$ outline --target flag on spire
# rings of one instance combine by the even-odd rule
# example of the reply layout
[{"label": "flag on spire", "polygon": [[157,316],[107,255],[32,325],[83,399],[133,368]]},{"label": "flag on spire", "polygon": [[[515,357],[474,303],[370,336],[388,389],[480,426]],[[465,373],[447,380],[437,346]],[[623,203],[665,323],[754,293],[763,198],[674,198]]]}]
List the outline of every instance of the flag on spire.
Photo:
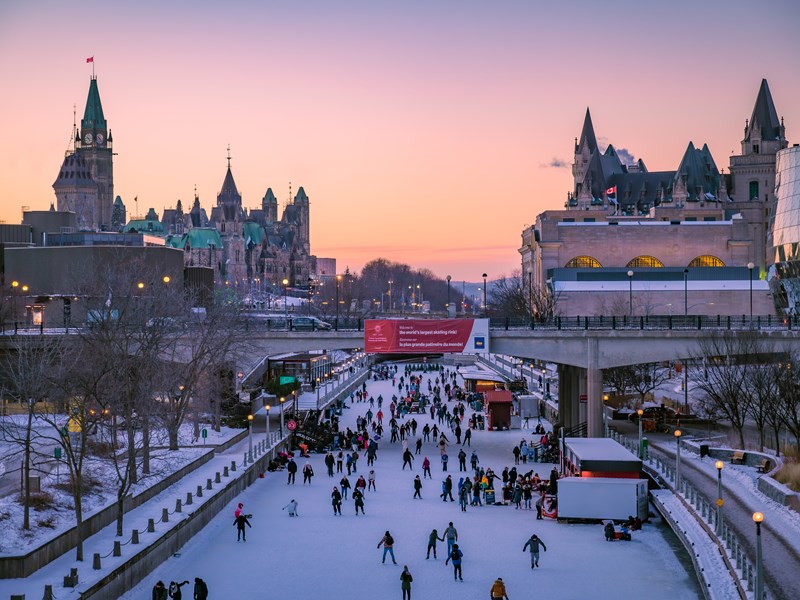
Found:
[{"label": "flag on spire", "polygon": [[606,191],[606,195],[609,196],[616,196],[616,186],[612,186],[612,187],[607,189]]},{"label": "flag on spire", "polygon": [[94,58],[93,56],[91,57],[86,58],[86,63],[93,63]]}]

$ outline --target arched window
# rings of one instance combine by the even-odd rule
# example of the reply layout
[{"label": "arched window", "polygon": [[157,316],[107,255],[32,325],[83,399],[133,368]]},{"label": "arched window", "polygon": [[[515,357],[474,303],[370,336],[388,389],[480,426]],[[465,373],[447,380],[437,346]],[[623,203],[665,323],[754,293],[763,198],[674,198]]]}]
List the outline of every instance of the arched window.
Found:
[{"label": "arched window", "polygon": [[723,261],[716,257],[711,255],[700,255],[691,261],[688,266],[691,267],[724,267],[725,265]]},{"label": "arched window", "polygon": [[565,268],[601,268],[602,266],[597,260],[592,257],[584,255],[575,257],[566,263]]},{"label": "arched window", "polygon": [[635,258],[630,261],[626,266],[629,268],[660,268],[664,267],[663,263],[655,257],[644,255]]}]

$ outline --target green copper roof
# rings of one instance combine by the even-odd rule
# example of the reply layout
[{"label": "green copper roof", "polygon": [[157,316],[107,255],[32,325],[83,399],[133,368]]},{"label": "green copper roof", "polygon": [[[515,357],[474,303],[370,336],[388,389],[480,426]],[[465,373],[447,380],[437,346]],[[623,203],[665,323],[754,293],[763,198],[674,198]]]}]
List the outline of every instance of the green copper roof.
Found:
[{"label": "green copper roof", "polygon": [[89,91],[83,118],[81,121],[81,129],[99,129],[106,130],[107,124],[103,112],[97,84],[97,80],[93,78],[90,81]]},{"label": "green copper roof", "polygon": [[252,242],[257,245],[261,244],[265,237],[265,233],[262,227],[258,223],[251,221],[247,221],[243,223],[243,235],[246,245]]},{"label": "green copper roof", "polygon": [[214,247],[222,249],[223,245],[219,232],[214,228],[196,227],[191,229],[183,235],[172,235],[167,237],[167,244],[173,247],[183,249],[187,244],[193,249]]},{"label": "green copper roof", "polygon": [[162,234],[164,233],[164,228],[160,221],[152,219],[132,219],[125,226],[124,231],[127,232],[134,230],[139,233]]}]

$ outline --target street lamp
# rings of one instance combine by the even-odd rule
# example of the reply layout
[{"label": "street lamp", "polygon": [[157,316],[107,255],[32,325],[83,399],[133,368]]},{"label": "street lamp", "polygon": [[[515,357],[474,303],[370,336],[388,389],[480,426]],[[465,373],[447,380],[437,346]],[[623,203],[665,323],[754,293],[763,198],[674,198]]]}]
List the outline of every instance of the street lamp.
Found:
[{"label": "street lamp", "polygon": [[308,308],[307,312],[309,317],[311,314],[311,305],[313,297],[313,278],[309,276],[308,281],[308,304],[307,308]]},{"label": "street lamp", "polygon": [[752,517],[756,525],[756,578],[754,599],[763,600],[764,592],[763,567],[761,533],[761,524],[764,518],[762,512],[755,512]]},{"label": "street lamp", "polygon": [[717,499],[716,532],[718,536],[722,536],[722,510],[724,502],[722,496],[722,470],[724,466],[724,462],[720,460],[716,460],[715,465],[718,472],[717,491]]},{"label": "street lamp", "polygon": [[488,315],[488,310],[486,298],[486,286],[487,274],[483,272],[482,276],[484,284],[483,287],[483,300],[484,316]]},{"label": "street lamp", "polygon": [[248,414],[247,418],[248,422],[248,427],[249,431],[248,436],[248,440],[249,452],[248,450],[249,458],[249,462],[252,463],[253,461],[253,443],[252,439],[253,427],[253,414]]},{"label": "street lamp", "polygon": [[629,316],[632,316],[633,312],[632,305],[632,278],[635,273],[631,270],[627,270],[627,276],[629,280]]},{"label": "street lamp", "polygon": [[450,301],[451,279],[451,275],[447,275],[446,278],[448,287],[447,288],[447,311],[448,317],[450,314],[449,309],[450,305]]},{"label": "street lamp", "polygon": [[316,410],[319,410],[320,394],[320,377],[316,377],[316,389],[317,395]]},{"label": "street lamp", "polygon": [[285,318],[287,322],[287,328],[288,326],[288,287],[289,281],[287,278],[283,278],[282,283],[284,290],[284,298]]},{"label": "street lamp", "polygon": [[389,280],[388,282],[389,286],[389,311],[391,314],[392,310],[392,290],[393,280]]},{"label": "street lamp", "polygon": [[534,316],[533,294],[532,285],[532,277],[533,269],[528,267],[528,276],[529,298],[529,303],[532,320]]},{"label": "street lamp", "polygon": [[637,410],[638,420],[638,449],[639,447],[638,455],[641,460],[643,457],[642,447],[643,431],[643,416],[644,412],[641,408]]},{"label": "street lamp", "polygon": [[753,287],[752,278],[754,266],[755,266],[753,262],[748,262],[747,267],[749,271],[749,304],[750,320],[752,323],[753,313]]},{"label": "street lamp", "polygon": [[270,440],[270,408],[271,408],[269,404],[265,405],[266,417],[266,438],[267,446],[269,446]]},{"label": "street lamp", "polygon": [[688,315],[688,275],[689,271],[686,267],[683,272],[684,276],[684,316],[687,317]]},{"label": "street lamp", "polygon": [[680,444],[682,432],[677,428],[674,433],[676,440],[677,445],[676,458],[676,466],[675,483],[676,493],[680,494]]},{"label": "street lamp", "polygon": [[281,439],[283,438],[284,416],[284,412],[283,408],[285,400],[285,397],[281,397],[280,400],[280,435]]},{"label": "street lamp", "polygon": [[338,332],[339,310],[339,292],[341,277],[341,275],[336,275],[336,329]]}]

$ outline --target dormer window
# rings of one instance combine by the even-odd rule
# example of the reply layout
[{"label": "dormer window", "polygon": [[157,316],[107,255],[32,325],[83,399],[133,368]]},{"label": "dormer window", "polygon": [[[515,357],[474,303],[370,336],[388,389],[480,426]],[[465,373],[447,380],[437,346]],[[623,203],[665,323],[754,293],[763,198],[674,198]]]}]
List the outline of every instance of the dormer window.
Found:
[{"label": "dormer window", "polygon": [[760,153],[759,152],[759,146],[758,144],[754,144],[753,147],[753,152],[756,154]]}]

